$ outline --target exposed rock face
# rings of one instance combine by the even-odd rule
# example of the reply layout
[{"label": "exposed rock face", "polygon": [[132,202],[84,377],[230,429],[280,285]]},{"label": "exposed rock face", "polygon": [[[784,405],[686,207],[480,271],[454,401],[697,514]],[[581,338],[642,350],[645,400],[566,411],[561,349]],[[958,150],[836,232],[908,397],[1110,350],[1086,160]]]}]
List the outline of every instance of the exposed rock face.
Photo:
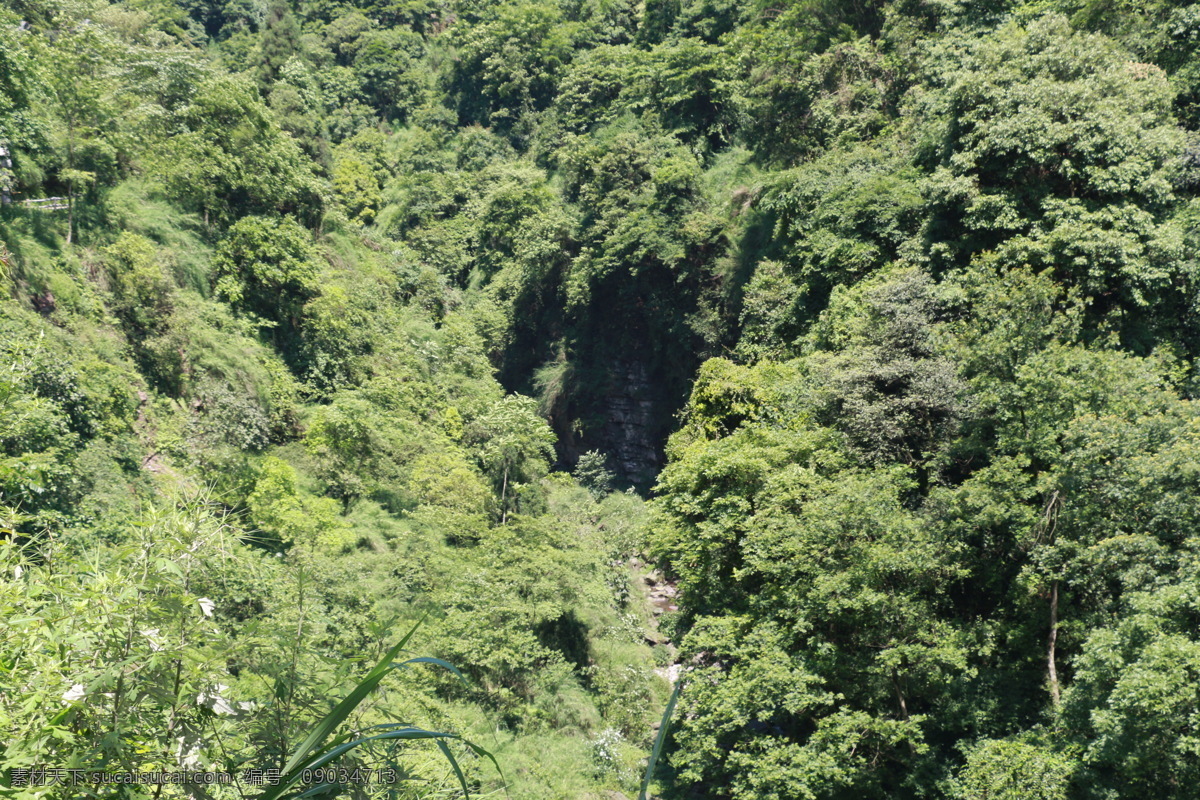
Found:
[{"label": "exposed rock face", "polygon": [[665,415],[664,402],[659,389],[642,360],[627,358],[615,361],[610,374],[610,389],[606,396],[605,419],[603,430],[603,449],[609,456],[611,464],[618,477],[642,489],[648,488],[654,481],[664,462],[662,447],[666,431],[662,420]]},{"label": "exposed rock face", "polygon": [[[550,423],[557,435],[556,449],[560,466],[572,470],[583,453],[598,450],[607,457],[607,468],[613,472],[617,489],[631,485],[643,493],[652,488],[665,462],[664,446],[671,427],[674,410],[662,381],[645,358],[635,354],[628,354],[621,357],[604,359],[594,370],[605,377],[574,397],[569,402],[556,405],[549,410]],[[579,428],[580,419],[586,420],[586,427]]]}]

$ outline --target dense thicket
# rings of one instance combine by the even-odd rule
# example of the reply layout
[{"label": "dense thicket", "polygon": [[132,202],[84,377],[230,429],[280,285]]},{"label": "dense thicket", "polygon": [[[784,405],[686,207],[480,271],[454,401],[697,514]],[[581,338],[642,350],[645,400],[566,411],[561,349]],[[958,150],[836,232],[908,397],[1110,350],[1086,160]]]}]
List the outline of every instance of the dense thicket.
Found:
[{"label": "dense thicket", "polygon": [[[469,735],[497,751],[514,797],[579,798],[635,789],[671,673],[684,684],[659,793],[682,798],[1193,798],[1200,775],[1200,597],[1197,246],[1200,241],[1200,6],[1172,0],[797,0],[776,4],[689,0],[18,0],[0,11],[0,169],[3,282],[0,388],[0,758],[5,774],[37,764],[134,769],[278,767],[293,744],[414,621],[425,619],[416,648],[459,665],[470,680],[398,671],[353,726],[405,719]],[[356,764],[399,763],[408,782],[345,791],[401,797],[451,793],[456,779],[434,749],[359,750]],[[649,555],[679,584],[679,605],[657,631],[636,579],[637,555]],[[501,779],[463,751],[468,782],[487,792]],[[126,786],[112,797],[169,794]],[[47,790],[5,786],[15,798]]]}]

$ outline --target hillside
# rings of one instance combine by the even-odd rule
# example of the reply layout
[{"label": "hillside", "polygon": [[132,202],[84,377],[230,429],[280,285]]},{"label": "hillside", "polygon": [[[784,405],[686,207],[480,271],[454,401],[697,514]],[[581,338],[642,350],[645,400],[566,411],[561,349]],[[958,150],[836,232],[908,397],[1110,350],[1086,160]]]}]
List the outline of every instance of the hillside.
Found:
[{"label": "hillside", "polygon": [[[385,733],[332,764],[395,771],[395,782],[335,780],[320,796],[614,799],[636,797],[674,682],[681,687],[652,795],[719,800],[1188,800],[1200,779],[1200,406],[1200,264],[1200,6],[1169,0],[790,0],[781,4],[677,0],[8,0],[0,16],[0,535],[0,796],[79,798],[80,787],[29,785],[36,766],[119,772],[289,770],[296,747],[370,674],[378,683],[337,728],[349,737]],[[95,798],[272,797],[267,785],[90,786]]]}]

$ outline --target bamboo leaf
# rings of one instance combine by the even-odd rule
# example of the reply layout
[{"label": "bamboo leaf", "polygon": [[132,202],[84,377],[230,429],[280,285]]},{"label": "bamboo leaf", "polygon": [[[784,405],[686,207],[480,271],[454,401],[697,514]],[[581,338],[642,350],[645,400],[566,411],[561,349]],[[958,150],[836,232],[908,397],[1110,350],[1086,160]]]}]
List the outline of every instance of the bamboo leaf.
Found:
[{"label": "bamboo leaf", "polygon": [[678,681],[669,699],[663,715],[659,731],[656,737],[648,763],[646,772],[642,782],[638,800],[647,800],[647,793],[665,742],[668,732],[672,715],[682,688],[682,681]]},{"label": "bamboo leaf", "polygon": [[430,657],[417,657],[405,661],[397,666],[404,667],[410,664],[419,663],[427,663],[440,666],[450,671],[460,679],[465,685],[469,683],[458,669],[451,664],[441,659]]},{"label": "bamboo leaf", "polygon": [[321,768],[355,748],[372,741],[433,739],[446,756],[469,797],[465,775],[444,740],[450,739],[460,740],[474,752],[489,759],[503,778],[498,762],[491,753],[455,734],[425,730],[402,722],[377,724],[366,729],[384,732],[349,740],[353,734],[346,732],[331,738],[336,729],[379,683],[390,670],[414,663],[429,663],[445,667],[466,682],[457,669],[444,660],[428,657],[413,658],[400,664],[392,663],[423,621],[421,620],[379,662],[345,699],[323,718],[295,751],[285,767],[278,783],[259,795],[259,800],[277,800],[285,796],[294,800],[305,797],[314,797],[327,792],[337,784],[328,784],[304,789],[298,794],[288,792],[303,776],[304,772]]},{"label": "bamboo leaf", "polygon": [[423,617],[392,649],[388,651],[362,682],[325,717],[316,725],[310,734],[296,750],[285,766],[283,772],[290,773],[309,755],[342,723],[379,683],[387,672],[390,664],[407,644],[424,620]]},{"label": "bamboo leaf", "polygon": [[468,740],[460,738],[460,741],[479,756],[486,757],[494,766],[501,778],[507,797],[507,789],[506,780],[496,758],[492,753]]},{"label": "bamboo leaf", "polygon": [[464,797],[469,800],[470,794],[464,773],[446,742],[443,740],[437,740],[436,744],[450,763],[459,781],[464,793]]}]

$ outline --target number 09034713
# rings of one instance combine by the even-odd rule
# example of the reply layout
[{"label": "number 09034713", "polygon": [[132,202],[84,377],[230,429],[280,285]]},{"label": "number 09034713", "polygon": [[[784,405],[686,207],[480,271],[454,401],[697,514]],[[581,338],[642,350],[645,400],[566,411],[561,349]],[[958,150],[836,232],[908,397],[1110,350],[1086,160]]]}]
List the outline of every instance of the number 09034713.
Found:
[{"label": "number 09034713", "polygon": [[378,783],[390,785],[398,782],[398,771],[392,767],[388,767],[372,769],[335,767],[326,768],[308,769],[301,771],[301,781],[305,784],[323,784],[327,783],[356,784]]}]

